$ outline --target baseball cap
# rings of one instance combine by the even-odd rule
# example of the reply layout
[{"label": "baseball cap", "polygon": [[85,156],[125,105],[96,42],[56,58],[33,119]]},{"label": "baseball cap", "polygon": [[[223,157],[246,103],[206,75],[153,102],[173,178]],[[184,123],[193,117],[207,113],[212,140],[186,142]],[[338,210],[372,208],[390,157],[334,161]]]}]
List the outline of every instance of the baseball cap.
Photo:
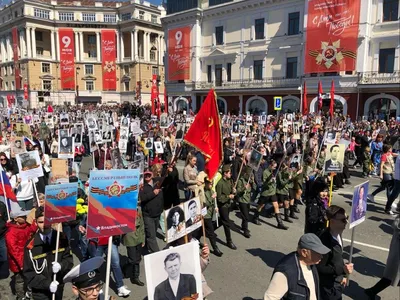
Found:
[{"label": "baseball cap", "polygon": [[321,240],[314,234],[312,233],[308,233],[303,235],[300,239],[298,243],[299,248],[311,250],[322,255],[329,253],[331,250],[322,244]]},{"label": "baseball cap", "polygon": [[10,213],[10,217],[13,218],[22,217],[26,216],[31,212],[29,211],[21,210],[17,210],[15,211],[11,211]]}]

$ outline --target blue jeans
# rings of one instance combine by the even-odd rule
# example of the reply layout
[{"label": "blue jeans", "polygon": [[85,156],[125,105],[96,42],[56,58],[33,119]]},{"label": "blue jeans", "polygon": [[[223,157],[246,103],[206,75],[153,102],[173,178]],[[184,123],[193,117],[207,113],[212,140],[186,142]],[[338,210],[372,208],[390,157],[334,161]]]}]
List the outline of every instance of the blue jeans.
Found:
[{"label": "blue jeans", "polygon": [[9,277],[9,267],[7,255],[7,249],[5,239],[3,236],[1,239],[0,237],[0,279],[5,279]]},{"label": "blue jeans", "polygon": [[[124,286],[123,278],[123,274],[120,265],[120,260],[119,256],[118,247],[117,246],[113,244],[112,246],[111,255],[111,268],[114,278],[116,282],[117,288]],[[98,246],[96,252],[96,256],[101,256],[101,257],[105,254],[107,254],[107,250],[108,246]]]}]

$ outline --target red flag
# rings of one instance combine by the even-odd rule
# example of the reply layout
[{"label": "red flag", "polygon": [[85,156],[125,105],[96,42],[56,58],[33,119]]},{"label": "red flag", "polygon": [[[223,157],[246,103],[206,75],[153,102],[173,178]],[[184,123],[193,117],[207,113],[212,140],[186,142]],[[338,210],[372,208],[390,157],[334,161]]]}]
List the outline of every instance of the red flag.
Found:
[{"label": "red flag", "polygon": [[168,98],[167,93],[166,86],[164,86],[164,112],[168,114],[169,113],[168,108]]},{"label": "red flag", "polygon": [[331,83],[330,98],[330,108],[329,110],[331,118],[333,118],[334,112],[334,104],[335,98],[334,100],[335,91],[334,82],[333,79]]},{"label": "red flag", "polygon": [[318,83],[318,110],[320,111],[322,110],[323,102],[323,93],[322,84],[320,80]]},{"label": "red flag", "polygon": [[217,103],[217,98],[213,89],[211,88],[195,119],[184,138],[185,142],[199,150],[204,155],[206,160],[205,171],[210,179],[212,179],[218,170],[223,158],[221,127]]},{"label": "red flag", "polygon": [[53,113],[54,111],[52,106],[50,105],[48,105],[47,110],[48,113]]},{"label": "red flag", "polygon": [[304,82],[303,95],[303,112],[302,110],[303,115],[308,115],[309,111],[308,105],[307,94],[307,89],[306,82]]}]

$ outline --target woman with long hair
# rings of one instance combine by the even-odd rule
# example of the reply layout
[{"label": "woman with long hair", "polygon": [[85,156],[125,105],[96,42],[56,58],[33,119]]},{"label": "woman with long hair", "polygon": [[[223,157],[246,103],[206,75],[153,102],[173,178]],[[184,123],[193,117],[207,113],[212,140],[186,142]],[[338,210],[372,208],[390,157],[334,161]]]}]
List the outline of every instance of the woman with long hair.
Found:
[{"label": "woman with long hair", "polygon": [[196,156],[189,154],[187,158],[185,167],[183,171],[183,176],[186,187],[185,192],[185,196],[186,200],[188,200],[195,196],[198,185],[199,187],[202,183],[201,182],[197,180],[198,171],[196,166],[197,160]]}]

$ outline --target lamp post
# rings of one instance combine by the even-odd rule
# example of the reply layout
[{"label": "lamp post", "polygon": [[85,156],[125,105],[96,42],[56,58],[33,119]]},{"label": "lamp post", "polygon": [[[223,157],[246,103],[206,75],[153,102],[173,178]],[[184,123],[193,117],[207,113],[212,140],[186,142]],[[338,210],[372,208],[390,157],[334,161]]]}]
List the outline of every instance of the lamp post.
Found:
[{"label": "lamp post", "polygon": [[76,66],[76,80],[75,78],[76,82],[74,83],[76,83],[75,98],[75,105],[78,105],[79,89],[78,77],[80,69],[79,65],[77,68]]},{"label": "lamp post", "polygon": [[[141,65],[140,58],[137,54],[134,59],[135,63],[137,63],[139,68],[139,96],[137,98],[139,105],[141,105],[141,92],[142,88],[141,75]],[[136,78],[136,77],[135,75],[135,80]],[[134,73],[136,74],[136,72]],[[137,85],[137,82],[136,83]]]}]

